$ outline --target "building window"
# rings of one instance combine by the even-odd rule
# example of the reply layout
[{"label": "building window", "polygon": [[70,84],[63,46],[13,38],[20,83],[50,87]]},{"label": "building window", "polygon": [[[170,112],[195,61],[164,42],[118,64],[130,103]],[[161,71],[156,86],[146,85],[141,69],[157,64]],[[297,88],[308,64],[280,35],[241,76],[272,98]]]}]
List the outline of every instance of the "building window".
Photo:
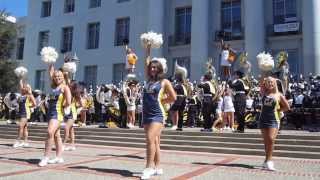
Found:
[{"label": "building window", "polygon": [[94,8],[102,6],[101,5],[101,0],[90,0],[89,8]]},{"label": "building window", "polygon": [[190,57],[175,57],[177,58],[173,58],[172,65],[171,64],[172,68],[171,66],[172,71],[172,75],[174,75],[176,61],[178,65],[186,68],[188,72],[188,77],[190,77]]},{"label": "building window", "polygon": [[116,22],[115,41],[115,46],[119,46],[124,45],[124,41],[129,41],[130,24],[130,18],[120,18],[122,19],[117,19]]},{"label": "building window", "polygon": [[17,43],[17,47],[16,58],[20,60],[23,59],[23,55],[24,47],[25,38],[18,38]]},{"label": "building window", "polygon": [[67,13],[74,12],[75,6],[75,0],[65,0],[64,9],[64,13]]},{"label": "building window", "polygon": [[42,4],[41,13],[41,17],[47,17],[51,16],[51,1],[43,1]]},{"label": "building window", "polygon": [[84,71],[84,81],[87,86],[88,87],[93,86],[91,87],[95,88],[97,84],[97,66],[95,65],[91,65],[89,66],[85,66]]},{"label": "building window", "polygon": [[117,0],[118,3],[129,2],[131,0]]},{"label": "building window", "polygon": [[45,47],[49,45],[49,31],[41,31],[43,32],[39,32],[39,36],[38,47],[38,54],[40,54],[40,50],[41,51],[43,47]]},{"label": "building window", "polygon": [[125,63],[115,63],[117,64],[113,64],[113,83],[118,83],[123,80],[126,74],[125,67]]},{"label": "building window", "polygon": [[296,0],[273,0],[273,14],[274,24],[282,24],[290,22],[296,22],[297,20],[297,5]]},{"label": "building window", "polygon": [[35,84],[35,88],[43,91],[44,89],[45,91],[45,87],[46,77],[45,79],[46,70],[36,70]]},{"label": "building window", "polygon": [[228,1],[223,1],[221,7],[221,29],[224,33],[224,36],[235,37],[242,36],[241,19],[241,0],[232,0]]},{"label": "building window", "polygon": [[62,37],[61,52],[63,53],[72,51],[72,47],[73,33],[73,27],[66,27],[62,29]]},{"label": "building window", "polygon": [[176,43],[189,44],[191,39],[191,25],[192,13],[192,9],[191,7],[187,7],[185,8],[177,8],[175,11],[175,41]]},{"label": "building window", "polygon": [[100,23],[90,23],[89,25],[88,23],[87,38],[87,49],[95,49],[99,48],[99,37],[100,27]]}]

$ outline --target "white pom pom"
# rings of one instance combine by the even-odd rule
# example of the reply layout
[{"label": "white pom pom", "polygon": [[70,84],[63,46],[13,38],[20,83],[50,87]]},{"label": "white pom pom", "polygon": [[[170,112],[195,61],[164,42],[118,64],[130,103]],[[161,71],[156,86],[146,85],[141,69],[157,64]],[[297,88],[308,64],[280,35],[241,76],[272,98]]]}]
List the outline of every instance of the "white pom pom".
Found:
[{"label": "white pom pom", "polygon": [[62,67],[63,71],[71,73],[75,74],[74,73],[76,72],[77,68],[76,63],[74,62],[67,62],[65,63],[64,63]]},{"label": "white pom pom", "polygon": [[53,47],[43,47],[40,53],[41,55],[41,60],[45,62],[47,64],[54,64],[56,61],[58,57],[58,53],[56,51]]},{"label": "white pom pom", "polygon": [[168,68],[167,67],[167,60],[164,58],[156,58],[156,57],[152,59],[151,62],[153,61],[157,61],[160,62],[160,63],[162,66],[164,73],[167,73]]},{"label": "white pom pom", "polygon": [[19,78],[25,78],[27,75],[28,71],[25,67],[21,66],[19,67],[17,67],[14,71],[14,72],[17,76]]},{"label": "white pom pom", "polygon": [[272,70],[274,67],[274,61],[272,57],[269,53],[261,52],[263,53],[259,53],[256,58],[257,58],[259,69],[263,71],[272,71]]},{"label": "white pom pom", "polygon": [[159,48],[161,47],[163,43],[163,39],[162,34],[158,34],[151,31],[152,32],[144,33],[142,34],[140,38],[141,40],[142,45],[145,49],[150,43],[151,47],[152,48]]}]

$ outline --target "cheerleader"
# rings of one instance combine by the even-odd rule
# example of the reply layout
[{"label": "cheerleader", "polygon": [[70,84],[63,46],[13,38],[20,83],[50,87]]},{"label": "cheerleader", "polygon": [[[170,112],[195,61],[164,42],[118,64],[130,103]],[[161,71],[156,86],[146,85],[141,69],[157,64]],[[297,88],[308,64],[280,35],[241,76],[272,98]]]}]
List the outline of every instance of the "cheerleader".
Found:
[{"label": "cheerleader", "polygon": [[176,94],[171,84],[171,82],[164,78],[164,76],[167,70],[166,60],[162,58],[153,58],[151,61],[150,57],[151,45],[149,44],[147,48],[147,54],[145,62],[145,72],[147,79],[147,83],[144,89],[143,94],[143,121],[146,137],[146,146],[147,144],[146,159],[147,159],[146,166],[142,173],[141,179],[150,179],[154,175],[159,175],[163,174],[163,170],[159,168],[160,164],[160,138],[162,129],[164,125],[165,114],[164,109],[164,104],[170,104],[176,100]]},{"label": "cheerleader", "polygon": [[[61,139],[60,130],[60,126],[63,121],[64,117],[64,107],[67,115],[70,111],[71,95],[69,87],[66,84],[63,72],[61,69],[55,71],[53,64],[50,64],[48,69],[50,77],[52,83],[51,85],[52,89],[49,95],[48,104],[49,104],[47,116],[48,116],[48,132],[47,139],[45,142],[45,151],[44,156],[38,165],[41,167],[46,166],[49,162],[50,164],[59,163],[63,163],[64,159],[62,158],[63,144]],[[49,160],[49,157],[53,143],[55,143],[56,151],[56,158]]]},{"label": "cheerleader", "polygon": [[[68,150],[73,151],[76,149],[75,146],[75,136],[74,123],[77,119],[78,115],[81,111],[83,106],[83,102],[81,94],[82,89],[80,85],[74,81],[70,84],[69,88],[70,87],[72,97],[71,104],[71,113],[65,116],[66,122],[65,126],[64,141],[63,140],[64,144],[63,150],[70,151]],[[69,147],[67,144],[69,140]]]},{"label": "cheerleader", "polygon": [[284,112],[290,109],[289,105],[285,97],[278,91],[276,81],[275,79],[269,76],[269,77],[265,78],[261,85],[262,104],[262,108],[261,113],[259,119],[259,126],[261,130],[262,135],[265,147],[265,154],[266,152],[265,160],[263,164],[263,168],[271,171],[275,171],[274,165],[272,161],[272,157],[274,146],[275,140],[277,136],[280,124],[280,112]]},{"label": "cheerleader", "polygon": [[[18,103],[19,107],[18,116],[20,119],[17,139],[13,146],[14,148],[21,147],[28,147],[29,145],[27,141],[28,139],[28,129],[27,124],[28,126],[28,120],[30,120],[31,114],[31,108],[36,106],[36,102],[34,96],[32,95],[32,91],[30,85],[26,83],[21,78],[19,85],[21,94],[22,95],[18,97]],[[25,139],[22,143],[21,139],[23,138]]]}]

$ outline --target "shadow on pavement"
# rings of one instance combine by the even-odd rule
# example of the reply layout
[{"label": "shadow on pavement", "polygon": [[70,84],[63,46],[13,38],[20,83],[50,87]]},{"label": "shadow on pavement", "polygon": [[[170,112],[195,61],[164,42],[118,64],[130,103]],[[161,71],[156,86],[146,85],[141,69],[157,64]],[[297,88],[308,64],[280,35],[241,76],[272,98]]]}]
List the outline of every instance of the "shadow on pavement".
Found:
[{"label": "shadow on pavement", "polygon": [[2,146],[13,147],[13,143],[11,144],[0,144],[0,146]]},{"label": "shadow on pavement", "polygon": [[69,167],[67,168],[74,169],[78,169],[87,170],[96,171],[104,173],[117,174],[122,176],[123,177],[135,177],[140,178],[140,176],[136,176],[133,174],[137,174],[139,173],[135,173],[127,170],[111,169],[95,168],[88,167],[84,166],[72,166],[74,167]]},{"label": "shadow on pavement", "polygon": [[121,155],[107,154],[100,154],[97,156],[105,156],[120,157],[128,158],[137,159],[144,159],[144,157],[133,155]]},{"label": "shadow on pavement", "polygon": [[215,164],[203,163],[199,162],[195,162],[191,164],[204,165],[208,165],[217,166],[232,167],[236,167],[250,169],[255,169],[255,166],[243,164],[238,164],[234,163],[230,164],[214,163]]},{"label": "shadow on pavement", "polygon": [[13,161],[28,162],[26,163],[33,164],[38,164],[40,160],[38,159],[27,159],[13,158],[5,158],[12,161]]}]

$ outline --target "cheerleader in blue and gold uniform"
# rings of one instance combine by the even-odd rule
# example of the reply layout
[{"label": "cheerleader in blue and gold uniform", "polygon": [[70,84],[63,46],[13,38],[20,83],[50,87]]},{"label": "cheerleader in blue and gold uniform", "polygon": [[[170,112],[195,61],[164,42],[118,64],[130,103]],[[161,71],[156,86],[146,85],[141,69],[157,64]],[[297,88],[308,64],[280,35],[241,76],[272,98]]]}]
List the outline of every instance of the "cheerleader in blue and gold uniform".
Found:
[{"label": "cheerleader in blue and gold uniform", "polygon": [[[20,83],[20,87],[21,95],[18,99],[19,109],[19,113],[18,113],[20,120],[19,125],[18,136],[17,140],[14,144],[13,146],[14,148],[21,147],[28,147],[29,145],[27,141],[28,137],[28,132],[27,123],[30,118],[31,114],[31,108],[35,106],[36,102],[35,103],[35,98],[33,97],[32,92],[30,85],[25,83],[24,80],[21,79],[19,85]],[[24,140],[22,143],[21,139],[24,138]]]},{"label": "cheerleader in blue and gold uniform", "polygon": [[[60,134],[60,125],[64,118],[64,111],[68,113],[70,111],[71,97],[70,88],[66,85],[64,76],[62,70],[54,70],[53,64],[49,64],[49,73],[51,78],[52,84],[52,89],[49,96],[48,103],[49,105],[48,110],[47,117],[49,121],[48,124],[48,135],[47,139],[45,143],[45,149],[44,158],[40,161],[39,166],[45,166],[49,163],[63,163],[64,161],[62,157],[63,146]],[[56,158],[49,160],[49,156],[51,151],[52,146],[55,141],[56,153]]]},{"label": "cheerleader in blue and gold uniform", "polygon": [[280,116],[279,114],[281,111],[284,112],[290,109],[289,105],[285,97],[278,91],[276,81],[273,77],[268,77],[263,80],[261,87],[261,92],[263,97],[262,100],[262,108],[261,113],[259,119],[259,124],[263,138],[265,149],[266,156],[265,160],[263,164],[263,168],[268,170],[275,171],[274,165],[272,161],[272,156],[275,140],[278,133],[280,122]]},{"label": "cheerleader in blue and gold uniform", "polygon": [[[83,89],[81,85],[78,83],[74,81],[72,82],[71,82],[69,86],[71,91],[72,96],[71,107],[71,113],[65,116],[66,122],[65,127],[64,146],[64,150],[68,150],[72,151],[76,149],[75,146],[75,131],[73,125],[74,123],[77,119],[78,115],[81,111],[83,106],[83,99],[81,95],[83,93]],[[70,143],[70,145],[68,147],[67,144],[68,140]]]},{"label": "cheerleader in blue and gold uniform", "polygon": [[146,167],[143,171],[141,179],[148,179],[154,175],[160,175],[164,172],[159,168],[160,162],[160,139],[161,131],[163,127],[165,118],[164,104],[168,104],[173,103],[176,99],[176,94],[170,82],[166,79],[164,79],[164,75],[167,69],[165,59],[156,58],[150,59],[150,50],[151,52],[150,45],[147,49],[147,54],[145,62],[145,72],[147,79],[147,84],[144,90],[143,95],[143,122],[146,135],[147,154],[146,155],[147,158]]}]

